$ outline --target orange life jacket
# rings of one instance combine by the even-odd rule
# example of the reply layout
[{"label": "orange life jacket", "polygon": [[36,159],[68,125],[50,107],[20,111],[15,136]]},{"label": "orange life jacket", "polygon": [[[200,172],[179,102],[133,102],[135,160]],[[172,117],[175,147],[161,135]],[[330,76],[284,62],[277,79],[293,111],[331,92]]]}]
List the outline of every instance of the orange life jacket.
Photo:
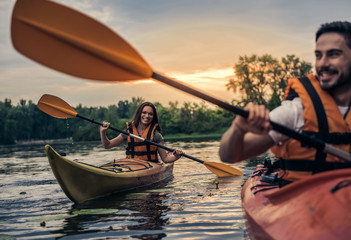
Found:
[{"label": "orange life jacket", "polygon": [[[145,160],[153,162],[158,162],[157,151],[157,146],[147,143],[139,139],[128,136],[128,144],[126,147],[126,157],[129,158],[133,158],[141,160]],[[150,141],[153,141],[156,128],[159,124],[152,123],[146,128],[141,137]],[[135,134],[133,135],[139,136],[138,132],[134,124],[134,122],[127,122],[127,129],[128,133]]]},{"label": "orange life jacket", "polygon": [[[297,96],[302,98],[304,123],[303,133],[307,134],[313,137],[318,138],[327,143],[346,152],[351,153],[351,115],[350,110],[344,117],[339,110],[333,98],[328,92],[321,89],[319,82],[313,74],[309,74],[299,79],[297,78],[289,79],[287,89],[284,100],[291,100]],[[330,154],[305,146],[295,139],[290,139],[282,144],[271,149],[274,154],[280,159],[280,168],[279,177],[287,181],[294,181],[319,172],[348,167],[351,167],[350,163],[346,163],[342,160]]]}]

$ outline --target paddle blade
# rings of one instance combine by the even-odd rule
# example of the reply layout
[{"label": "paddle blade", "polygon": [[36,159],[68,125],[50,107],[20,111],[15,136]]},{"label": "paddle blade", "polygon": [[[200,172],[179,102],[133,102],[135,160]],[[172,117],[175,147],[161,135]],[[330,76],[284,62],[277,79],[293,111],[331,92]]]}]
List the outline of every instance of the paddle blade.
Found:
[{"label": "paddle blade", "polygon": [[42,111],[46,113],[51,116],[58,118],[73,118],[77,116],[77,112],[67,103],[63,100],[55,96],[47,94],[44,94],[40,99],[38,102],[37,107]]},{"label": "paddle blade", "polygon": [[204,165],[212,172],[219,177],[229,177],[237,175],[241,176],[244,175],[241,171],[237,169],[227,165],[221,163],[215,162],[204,162]]},{"label": "paddle blade", "polygon": [[59,71],[78,77],[96,80],[110,81],[133,80],[144,78],[149,78],[152,74],[152,69],[144,59],[124,40],[110,29],[93,19],[85,15],[74,10],[50,1],[40,0],[18,0],[15,5],[12,17],[11,30],[11,34],[12,42],[16,50],[37,62]]}]

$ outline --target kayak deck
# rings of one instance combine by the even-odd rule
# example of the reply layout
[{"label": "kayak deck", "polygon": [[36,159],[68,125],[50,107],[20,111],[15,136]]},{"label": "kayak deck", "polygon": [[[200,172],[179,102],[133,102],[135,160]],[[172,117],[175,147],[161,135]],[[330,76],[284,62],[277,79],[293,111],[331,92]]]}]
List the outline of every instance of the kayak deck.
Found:
[{"label": "kayak deck", "polygon": [[335,170],[316,174],[301,180],[291,183],[285,187],[279,188],[279,186],[262,181],[266,169],[258,165],[257,171],[246,182],[243,187],[241,195],[243,208],[245,213],[246,223],[249,235],[253,239],[351,239],[351,169]]},{"label": "kayak deck", "polygon": [[46,144],[45,148],[51,168],[60,186],[68,198],[77,203],[81,203],[88,200],[117,192],[129,191],[138,188],[147,186],[159,182],[163,181],[173,176],[173,164],[156,163],[133,159],[126,159],[116,160],[98,167],[78,161],[73,161],[61,156],[50,146]]}]

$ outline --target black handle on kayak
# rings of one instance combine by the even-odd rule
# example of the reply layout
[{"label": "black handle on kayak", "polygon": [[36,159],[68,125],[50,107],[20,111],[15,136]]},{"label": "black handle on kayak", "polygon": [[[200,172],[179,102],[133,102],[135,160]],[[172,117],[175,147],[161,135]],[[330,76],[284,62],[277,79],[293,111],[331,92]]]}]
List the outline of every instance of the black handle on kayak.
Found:
[{"label": "black handle on kayak", "polygon": [[[143,141],[156,146],[164,149],[170,152],[174,152],[175,150],[176,149],[169,148],[160,144],[156,143],[133,134],[127,132],[116,128],[111,126],[108,128],[110,129],[121,133]],[[96,121],[96,120],[85,117],[78,114],[75,116],[90,122],[98,125],[103,126],[103,123]],[[183,153],[182,156],[191,159],[200,163],[204,163],[204,161],[188,155]]]}]

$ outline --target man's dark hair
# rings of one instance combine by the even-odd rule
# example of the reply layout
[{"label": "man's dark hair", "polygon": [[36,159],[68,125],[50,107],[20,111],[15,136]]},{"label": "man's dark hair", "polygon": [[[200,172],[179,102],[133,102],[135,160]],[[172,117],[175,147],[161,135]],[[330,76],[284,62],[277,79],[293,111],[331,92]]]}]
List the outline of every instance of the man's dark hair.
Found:
[{"label": "man's dark hair", "polygon": [[346,21],[333,21],[335,22],[326,23],[321,25],[316,34],[316,40],[315,38],[316,43],[318,39],[322,34],[326,33],[330,33],[332,32],[337,33],[343,35],[345,40],[348,47],[351,48],[351,23]]}]

